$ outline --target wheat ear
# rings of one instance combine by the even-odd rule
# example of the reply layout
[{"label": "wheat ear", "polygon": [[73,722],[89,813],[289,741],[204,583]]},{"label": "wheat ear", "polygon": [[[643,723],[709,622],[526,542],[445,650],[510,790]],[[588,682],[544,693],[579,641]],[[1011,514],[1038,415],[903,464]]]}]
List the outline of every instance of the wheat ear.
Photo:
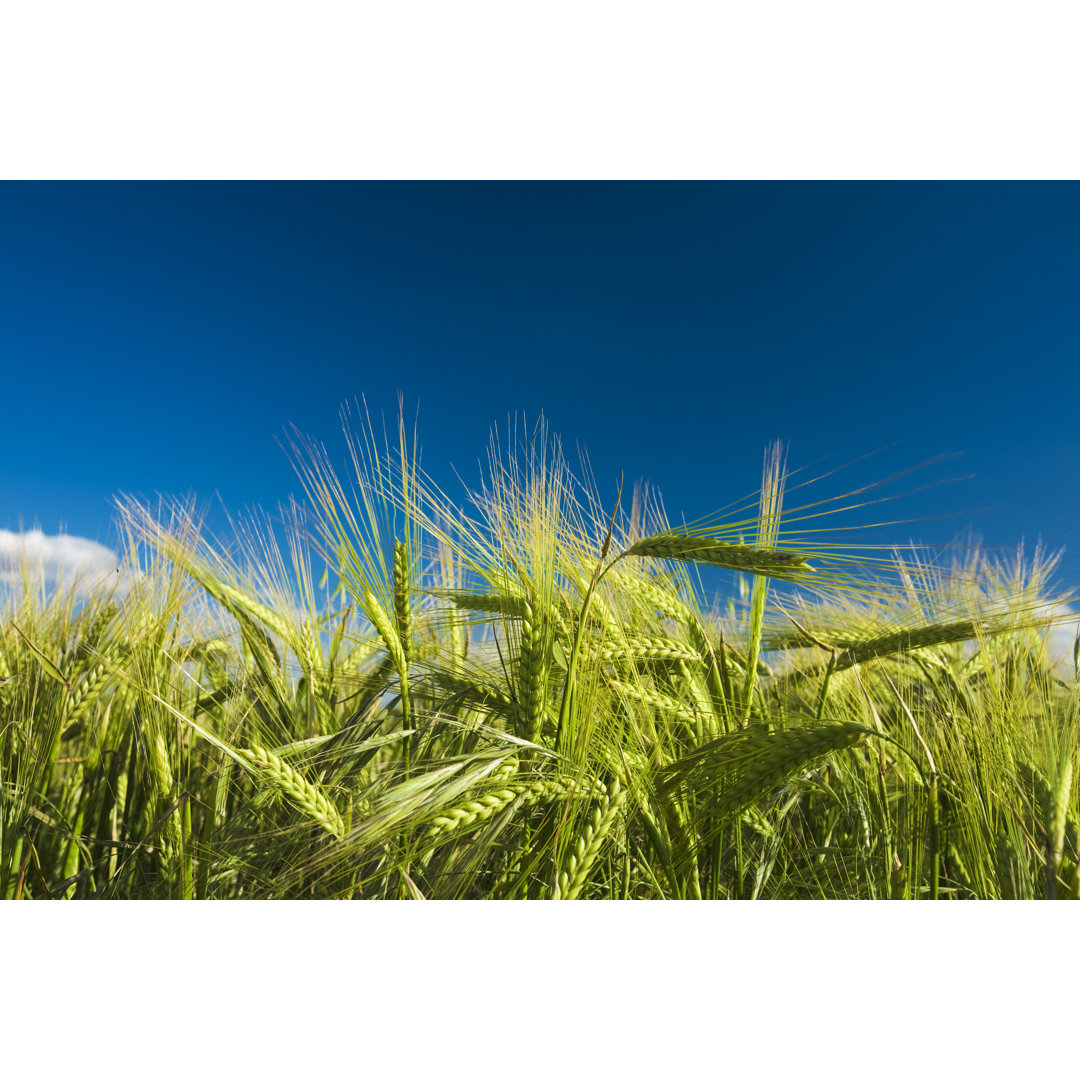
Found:
[{"label": "wheat ear", "polygon": [[460,609],[471,610],[516,617],[521,617],[524,613],[525,602],[522,596],[494,593],[482,593],[443,589],[429,589],[429,593],[447,600]]},{"label": "wheat ear", "polygon": [[503,785],[437,816],[429,822],[429,835],[433,836],[470,827],[488,820],[516,801],[519,807],[531,806],[545,798],[555,800],[567,797],[571,789],[578,798],[599,794],[604,790],[596,785],[569,784],[559,779],[543,779],[530,782],[504,783],[516,773],[517,764],[510,760],[493,774],[493,779],[504,781]]},{"label": "wheat ear", "polygon": [[519,661],[519,695],[525,730],[525,737],[532,742],[537,742],[540,738],[545,712],[545,702],[547,677],[545,624],[535,596],[530,591],[525,598],[522,622]]},{"label": "wheat ear", "polygon": [[806,562],[809,557],[806,553],[722,542],[706,537],[667,532],[642,539],[626,550],[625,555],[646,556],[704,563],[764,576],[785,577],[813,571],[813,567]]},{"label": "wheat ear", "polygon": [[396,539],[394,543],[393,577],[394,587],[394,602],[397,632],[406,667],[410,664],[412,657],[412,629],[408,549],[404,541]]},{"label": "wheat ear", "polygon": [[622,681],[611,679],[608,684],[612,691],[617,695],[637,701],[658,711],[662,715],[692,722],[696,719],[694,712],[678,700],[662,692],[641,687]]},{"label": "wheat ear", "polygon": [[759,798],[830,753],[856,746],[875,732],[853,722],[834,722],[770,733],[761,732],[753,728],[720,737],[660,771],[658,791],[672,798],[681,791],[709,796],[716,819],[723,819],[743,810]]},{"label": "wheat ear", "polygon": [[408,675],[408,662],[405,650],[395,625],[390,619],[377,598],[370,590],[365,590],[363,610],[382,639],[393,661],[399,675],[404,681]]},{"label": "wheat ear", "polygon": [[1069,757],[1061,761],[1053,790],[1051,805],[1051,813],[1048,820],[1050,846],[1055,872],[1062,859],[1068,821],[1068,807],[1071,795],[1074,773],[1073,759]]},{"label": "wheat ear", "polygon": [[1017,771],[1034,796],[1046,835],[1045,848],[1047,893],[1051,899],[1056,892],[1056,874],[1061,865],[1067,838],[1075,847],[1077,830],[1076,819],[1068,811],[1072,788],[1074,767],[1072,757],[1066,757],[1060,763],[1052,787],[1040,772],[1026,762],[1018,762]]},{"label": "wheat ear", "polygon": [[272,609],[241,590],[223,581],[216,579],[207,568],[192,563],[184,568],[202,585],[206,592],[243,621],[258,623],[272,631],[283,641],[288,642],[293,639],[295,632],[289,621]]},{"label": "wheat ear", "polygon": [[430,821],[429,835],[434,836],[453,831],[467,829],[490,819],[507,807],[516,802],[519,807],[531,806],[544,798],[559,798],[565,794],[565,786],[556,781],[541,781],[530,784],[513,784],[490,792],[450,810],[444,812]]},{"label": "wheat ear", "polygon": [[693,620],[693,614],[690,609],[675,592],[658,584],[654,581],[633,574],[616,572],[615,579],[621,590],[641,605],[664,616],[685,623]]},{"label": "wheat ear", "polygon": [[236,754],[253,766],[258,777],[266,780],[308,816],[334,837],[340,839],[345,835],[344,822],[339,812],[325,795],[282,759],[259,746],[254,745],[249,748],[236,750]]},{"label": "wheat ear", "polygon": [[837,655],[833,670],[839,671],[875,658],[911,651],[917,649],[969,640],[990,629],[986,625],[969,619],[945,624],[939,624],[907,630],[899,631],[857,643]]},{"label": "wheat ear", "polygon": [[568,858],[566,868],[558,874],[552,889],[551,899],[576,900],[586,882],[593,864],[625,801],[626,792],[622,790],[617,779],[613,779],[607,788],[601,805],[595,808],[582,834],[578,837]]},{"label": "wheat ear", "polygon": [[67,720],[71,722],[87,711],[92,703],[106,687],[104,679],[107,669],[105,663],[99,663],[88,671],[71,689],[68,700]]},{"label": "wheat ear", "polygon": [[601,662],[613,662],[643,660],[682,661],[701,661],[698,652],[685,644],[667,637],[631,637],[622,642],[603,646],[597,654]]}]

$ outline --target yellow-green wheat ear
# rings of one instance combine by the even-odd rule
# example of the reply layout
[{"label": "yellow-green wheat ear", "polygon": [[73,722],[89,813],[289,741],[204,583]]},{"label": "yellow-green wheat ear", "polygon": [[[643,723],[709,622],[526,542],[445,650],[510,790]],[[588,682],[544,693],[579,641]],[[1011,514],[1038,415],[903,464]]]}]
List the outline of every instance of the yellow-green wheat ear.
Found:
[{"label": "yellow-green wheat ear", "polygon": [[394,543],[393,577],[394,585],[394,602],[397,630],[405,660],[406,666],[410,666],[412,659],[412,636],[411,593],[408,548],[404,541],[396,539]]},{"label": "yellow-green wheat ear", "polygon": [[252,767],[256,777],[266,781],[283,795],[307,816],[332,836],[339,839],[345,835],[345,825],[340,813],[325,794],[277,755],[258,745],[253,745],[249,748],[237,750],[236,754]]}]

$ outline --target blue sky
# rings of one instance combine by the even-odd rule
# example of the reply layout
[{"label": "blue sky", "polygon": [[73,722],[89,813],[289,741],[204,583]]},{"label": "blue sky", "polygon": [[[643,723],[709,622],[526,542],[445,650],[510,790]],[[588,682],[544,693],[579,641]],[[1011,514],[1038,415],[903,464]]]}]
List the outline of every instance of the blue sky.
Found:
[{"label": "blue sky", "polygon": [[[453,490],[453,468],[474,481],[492,423],[544,414],[569,451],[584,444],[602,489],[614,494],[620,472],[656,483],[672,516],[699,517],[756,488],[767,441],[789,440],[792,466],[833,454],[832,465],[890,445],[890,449],[851,470],[849,484],[870,482],[945,452],[963,455],[926,471],[926,480],[972,475],[908,498],[883,513],[927,520],[896,528],[894,538],[946,543],[973,526],[989,544],[1012,546],[1023,536],[1080,551],[1077,343],[1080,327],[1080,186],[1072,183],[18,183],[0,183],[0,367],[7,406],[0,434],[0,529],[40,526],[110,543],[111,497],[118,492],[219,495],[230,509],[273,505],[301,489],[278,440],[290,422],[340,452],[339,406],[359,395],[392,418],[399,390],[418,419],[425,468]],[[822,493],[847,489],[838,477]]]}]

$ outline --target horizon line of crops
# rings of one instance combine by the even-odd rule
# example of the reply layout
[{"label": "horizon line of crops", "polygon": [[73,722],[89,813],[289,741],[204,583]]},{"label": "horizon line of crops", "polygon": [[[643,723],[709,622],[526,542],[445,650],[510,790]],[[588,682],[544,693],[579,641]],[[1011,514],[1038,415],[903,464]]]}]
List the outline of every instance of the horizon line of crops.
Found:
[{"label": "horizon line of crops", "polygon": [[[782,448],[767,449],[760,491],[711,520],[672,528],[657,501],[639,488],[624,509],[621,488],[606,507],[589,479],[575,476],[542,428],[526,446],[492,450],[486,483],[460,505],[422,474],[406,425],[380,441],[370,420],[346,429],[351,477],[344,483],[323,448],[295,434],[290,447],[309,505],[286,507],[284,547],[269,523],[247,522],[227,544],[208,536],[190,504],[118,502],[127,548],[125,572],[84,594],[35,586],[28,566],[22,586],[10,588],[0,644],[0,894],[7,898],[1074,898],[1078,897],[1077,676],[1049,653],[1048,634],[1068,598],[1049,590],[1055,559],[997,560],[978,550],[946,567],[919,551],[838,542],[834,514],[880,501],[874,484],[845,498],[794,506]],[[724,609],[707,605],[696,568],[724,570],[739,589]]]}]

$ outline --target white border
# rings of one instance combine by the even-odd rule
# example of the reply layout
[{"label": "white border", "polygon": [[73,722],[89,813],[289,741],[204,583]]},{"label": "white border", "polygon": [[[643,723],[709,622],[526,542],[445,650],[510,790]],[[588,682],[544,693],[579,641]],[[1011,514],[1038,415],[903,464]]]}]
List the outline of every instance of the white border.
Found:
[{"label": "white border", "polygon": [[549,1],[406,0],[148,3],[144,0],[38,0],[8,5],[0,16],[0,177],[11,179],[714,179],[1076,178],[1075,102],[1080,99],[1080,67],[1074,59],[1079,9],[1060,0],[912,0],[869,3],[865,0]]}]

